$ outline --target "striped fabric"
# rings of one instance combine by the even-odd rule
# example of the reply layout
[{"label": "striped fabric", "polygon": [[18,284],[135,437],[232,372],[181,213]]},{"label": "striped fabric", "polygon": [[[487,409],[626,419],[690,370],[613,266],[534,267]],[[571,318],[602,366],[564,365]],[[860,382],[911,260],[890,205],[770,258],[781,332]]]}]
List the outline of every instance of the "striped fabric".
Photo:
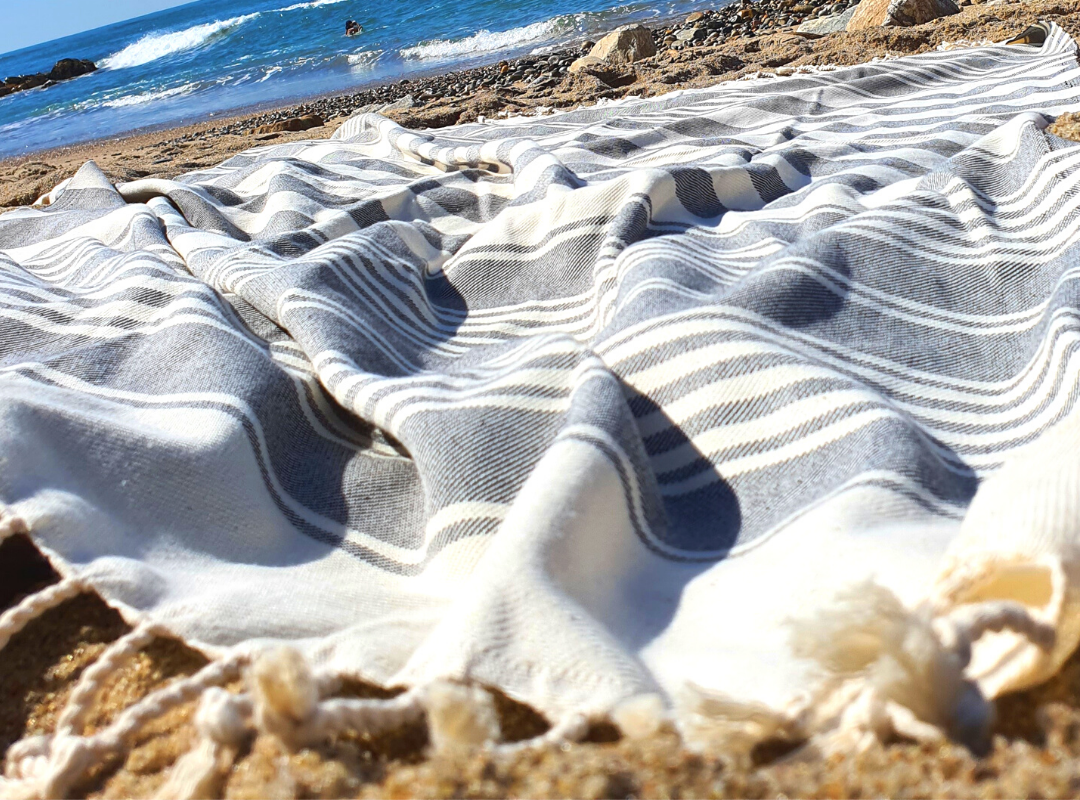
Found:
[{"label": "striped fabric", "polygon": [[209,653],[270,638],[294,641],[331,668],[385,683],[419,683],[440,675],[473,676],[553,713],[610,702],[658,685],[673,694],[687,678],[751,698],[757,683],[789,687],[794,671],[762,678],[753,666],[768,652],[783,660],[782,618],[838,584],[874,573],[884,581],[928,580],[982,479],[1072,410],[1080,383],[1080,148],[1043,132],[1050,119],[1080,102],[1076,45],[1058,27],[1043,44],[952,50],[840,69],[753,80],[538,118],[412,133],[373,113],[352,118],[329,140],[255,148],[205,172],[114,187],[89,163],[50,205],[0,215],[0,498],[29,521],[36,541],[62,568],[83,574],[130,619],[155,618]]}]

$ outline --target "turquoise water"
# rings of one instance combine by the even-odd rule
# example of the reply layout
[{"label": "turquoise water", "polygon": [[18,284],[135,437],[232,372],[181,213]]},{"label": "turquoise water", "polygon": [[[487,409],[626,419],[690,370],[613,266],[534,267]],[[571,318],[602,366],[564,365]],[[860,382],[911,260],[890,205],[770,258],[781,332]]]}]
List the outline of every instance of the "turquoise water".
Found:
[{"label": "turquoise water", "polygon": [[[184,124],[248,107],[283,103],[326,93],[339,93],[413,74],[473,65],[503,56],[544,49],[564,41],[595,36],[625,22],[680,14],[701,4],[690,0],[628,3],[621,0],[436,0],[429,2],[330,0],[203,0],[0,56],[0,76],[46,71],[61,57],[88,58],[100,66],[97,72],[46,88],[17,93],[0,99],[0,157],[120,134],[145,127]],[[344,37],[344,20],[356,19],[365,29],[359,37]]]}]

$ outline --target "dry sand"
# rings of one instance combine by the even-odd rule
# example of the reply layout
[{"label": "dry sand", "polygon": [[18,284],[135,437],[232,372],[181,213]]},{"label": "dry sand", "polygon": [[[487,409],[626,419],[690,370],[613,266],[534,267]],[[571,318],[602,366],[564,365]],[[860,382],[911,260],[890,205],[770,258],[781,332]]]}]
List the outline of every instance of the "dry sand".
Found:
[{"label": "dry sand", "polygon": [[[290,754],[270,737],[260,737],[243,751],[219,791],[226,798],[387,797],[1045,797],[1080,797],[1080,657],[1075,656],[1055,679],[1040,688],[999,700],[999,720],[991,752],[979,758],[957,745],[931,746],[897,742],[857,755],[805,762],[781,759],[783,748],[760,747],[746,763],[723,753],[691,754],[669,733],[643,741],[620,741],[611,728],[595,728],[587,742],[567,748],[505,756],[427,757],[425,732],[419,728],[376,739],[342,737],[321,747]],[[677,88],[703,86],[759,70],[813,64],[856,64],[878,56],[925,52],[944,42],[1005,40],[1039,19],[1054,20],[1076,37],[1080,30],[1080,0],[966,7],[961,14],[914,28],[873,30],[808,40],[781,33],[680,53],[663,54],[633,67],[633,81],[616,88],[589,76],[576,76],[534,98],[525,93],[505,101],[493,95],[439,100],[396,114],[402,125],[433,126],[542,105],[566,107],[593,102],[600,96],[655,95]],[[117,614],[93,595],[82,595],[35,620],[0,653],[0,753],[20,737],[50,731],[75,680],[109,643],[129,629]],[[213,164],[260,142],[250,135],[207,133],[223,125],[221,119],[204,125],[79,146],[0,163],[0,207],[29,203],[91,158],[117,181],[149,176],[170,177]],[[75,792],[80,797],[147,797],[161,785],[166,768],[194,741],[190,703],[149,725],[123,760],[101,765]],[[120,669],[100,697],[88,726],[96,730],[132,701],[206,663],[201,655],[174,641],[160,640]],[[56,577],[24,536],[0,544],[0,612]],[[541,733],[546,723],[532,711],[502,697],[498,703],[504,730],[511,739]],[[272,143],[329,136],[343,119],[318,129],[274,137]],[[1054,128],[1059,134],[1080,139],[1080,116],[1065,115]],[[384,696],[376,687],[350,685],[346,690],[357,695]],[[203,135],[182,142],[192,131]]]}]

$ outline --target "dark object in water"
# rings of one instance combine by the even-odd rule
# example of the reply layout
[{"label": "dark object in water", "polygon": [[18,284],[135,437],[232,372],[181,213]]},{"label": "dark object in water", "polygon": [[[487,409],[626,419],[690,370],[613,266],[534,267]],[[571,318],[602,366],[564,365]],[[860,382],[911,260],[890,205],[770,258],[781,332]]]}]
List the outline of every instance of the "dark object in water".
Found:
[{"label": "dark object in water", "polygon": [[363,29],[361,25],[353,20],[346,20],[345,31],[346,36],[353,36],[363,32]]},{"label": "dark object in water", "polygon": [[56,62],[50,72],[8,77],[0,84],[0,97],[17,92],[39,87],[48,87],[59,81],[66,80],[94,71],[98,68],[92,61],[66,58]]}]

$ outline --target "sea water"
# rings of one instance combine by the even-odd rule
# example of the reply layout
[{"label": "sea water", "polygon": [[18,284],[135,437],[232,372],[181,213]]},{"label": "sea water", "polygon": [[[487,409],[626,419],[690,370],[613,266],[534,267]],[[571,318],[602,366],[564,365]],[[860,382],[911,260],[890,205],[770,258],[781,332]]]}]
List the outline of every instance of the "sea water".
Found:
[{"label": "sea water", "polygon": [[[309,0],[203,0],[1,55],[0,77],[48,71],[59,58],[92,59],[99,68],[96,72],[51,86],[0,97],[0,158],[142,129],[194,123],[244,109],[278,105],[314,96],[360,89],[367,85],[475,65],[503,57],[548,49],[566,41],[595,38],[621,24],[676,15],[701,5],[698,0],[446,0]],[[351,38],[343,35],[347,18],[361,23],[364,33]]]}]

